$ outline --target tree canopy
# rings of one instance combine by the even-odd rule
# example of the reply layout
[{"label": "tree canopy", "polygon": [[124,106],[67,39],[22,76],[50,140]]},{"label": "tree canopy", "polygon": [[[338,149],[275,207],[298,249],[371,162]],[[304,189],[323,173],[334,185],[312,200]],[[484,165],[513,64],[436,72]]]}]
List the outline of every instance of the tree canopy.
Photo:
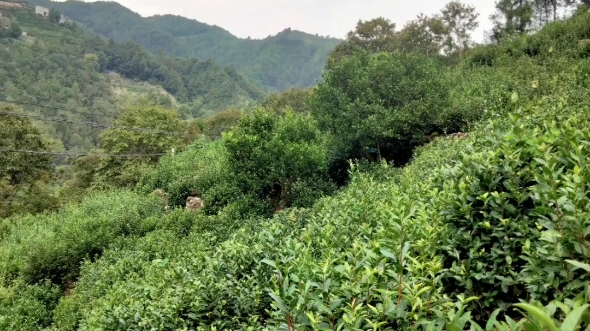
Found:
[{"label": "tree canopy", "polygon": [[[42,154],[49,151],[49,147],[41,133],[28,119],[0,114],[0,218],[8,217],[15,213],[27,211],[34,212],[53,207],[54,202],[50,196],[51,191],[47,188],[47,184],[51,178],[53,169],[53,155]],[[13,108],[0,107],[0,112],[15,112]],[[19,151],[27,151],[26,153]]]},{"label": "tree canopy", "polygon": [[81,187],[86,187],[93,185],[119,187],[132,187],[140,180],[142,172],[148,167],[155,164],[163,155],[170,153],[172,149],[181,147],[182,139],[182,129],[179,115],[177,111],[160,106],[144,102],[137,105],[129,106],[114,123],[114,127],[106,130],[100,134],[98,148],[89,155],[78,159],[75,162],[78,172],[77,177],[73,185]]},{"label": "tree canopy", "polygon": [[252,114],[244,116],[233,130],[224,135],[223,141],[228,153],[228,161],[239,185],[244,191],[269,201],[272,208],[280,211],[294,203],[293,190],[304,181],[326,180],[327,171],[326,138],[320,131],[315,122],[309,115],[296,114],[288,109],[283,117],[258,107]]},{"label": "tree canopy", "polygon": [[444,68],[440,63],[426,56],[397,52],[373,54],[365,51],[343,60],[331,69],[325,76],[325,81],[318,85],[311,99],[311,109],[321,128],[327,130],[336,136],[346,148],[347,157],[369,157],[373,159],[383,157],[401,165],[408,161],[415,146],[422,144],[427,135],[442,128],[438,118],[448,104],[448,88],[442,79]]}]

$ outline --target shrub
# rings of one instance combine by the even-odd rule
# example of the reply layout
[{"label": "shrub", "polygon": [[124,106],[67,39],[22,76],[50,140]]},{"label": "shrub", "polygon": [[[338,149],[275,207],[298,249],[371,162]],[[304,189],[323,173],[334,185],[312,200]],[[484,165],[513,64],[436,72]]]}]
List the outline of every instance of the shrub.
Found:
[{"label": "shrub", "polygon": [[204,197],[206,211],[210,214],[214,214],[221,208],[234,199],[235,195],[234,188],[227,159],[227,153],[221,142],[210,142],[206,140],[198,140],[192,144],[184,151],[176,155],[164,156],[156,168],[144,174],[137,187],[138,191],[144,194],[150,193],[157,189],[163,189],[168,195],[168,203],[172,206],[184,206],[187,199],[193,191]]},{"label": "shrub", "polygon": [[36,285],[27,285],[19,282],[8,288],[0,287],[0,330],[30,331],[36,331],[52,325],[52,313],[62,293],[58,287],[46,282]]},{"label": "shrub", "polygon": [[8,284],[18,278],[32,284],[49,280],[54,284],[65,287],[77,277],[81,261],[87,258],[94,259],[118,237],[142,234],[142,220],[149,216],[161,214],[162,207],[155,197],[142,197],[129,192],[117,192],[100,194],[86,198],[81,204],[69,206],[57,213],[34,217],[30,216],[9,220],[10,229],[0,243],[0,284]]},{"label": "shrub", "polygon": [[478,318],[487,318],[495,307],[506,308],[508,304],[530,298],[549,300],[571,294],[577,289],[574,280],[587,278],[574,272],[564,259],[575,258],[587,261],[590,252],[585,248],[589,236],[580,234],[590,225],[585,214],[585,188],[578,183],[585,182],[586,172],[582,162],[587,157],[584,146],[590,131],[573,129],[564,119],[560,124],[547,122],[534,130],[516,117],[511,122],[512,128],[499,136],[489,135],[482,144],[490,147],[479,151],[472,146],[459,156],[459,163],[448,170],[453,176],[442,176],[438,181],[439,188],[443,191],[441,220],[449,225],[450,244],[441,246],[441,254],[445,254],[445,267],[449,269],[446,286],[449,293],[464,293],[481,297],[478,303]]},{"label": "shrub", "polygon": [[448,97],[449,85],[444,80],[444,67],[436,61],[425,56],[395,52],[372,55],[366,52],[361,52],[340,62],[325,75],[324,82],[319,84],[310,100],[311,109],[322,129],[330,132],[343,141],[341,146],[347,149],[344,158],[373,158],[381,156],[393,161],[397,165],[404,165],[410,158],[414,148],[424,143],[427,135],[439,129],[439,113],[448,106]]},{"label": "shrub", "polygon": [[[223,142],[228,152],[228,161],[232,172],[235,176],[239,189],[246,195],[250,195],[269,202],[270,206],[275,210],[281,210],[289,206],[302,203],[306,196],[301,196],[302,191],[301,186],[308,180],[314,180],[320,183],[328,181],[327,176],[326,137],[320,132],[315,121],[308,115],[296,114],[288,109],[284,116],[258,108],[253,113],[243,117],[239,124],[235,129],[224,135]],[[293,194],[293,189],[298,190],[299,196]],[[323,191],[308,193],[322,195]],[[320,185],[319,189],[323,190],[327,185]]]}]

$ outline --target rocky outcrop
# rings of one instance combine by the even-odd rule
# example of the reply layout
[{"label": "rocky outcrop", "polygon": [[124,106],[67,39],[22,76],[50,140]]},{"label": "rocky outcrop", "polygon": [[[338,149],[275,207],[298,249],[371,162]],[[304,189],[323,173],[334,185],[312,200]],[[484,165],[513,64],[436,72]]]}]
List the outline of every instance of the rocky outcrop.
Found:
[{"label": "rocky outcrop", "polygon": [[200,198],[196,196],[191,196],[187,198],[186,203],[186,209],[196,211],[201,209],[204,205],[204,201]]}]

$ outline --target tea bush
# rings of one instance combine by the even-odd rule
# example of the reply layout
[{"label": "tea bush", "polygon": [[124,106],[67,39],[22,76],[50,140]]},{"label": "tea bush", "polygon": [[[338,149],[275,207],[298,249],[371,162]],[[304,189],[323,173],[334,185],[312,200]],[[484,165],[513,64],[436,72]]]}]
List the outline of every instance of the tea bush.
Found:
[{"label": "tea bush", "polygon": [[[487,136],[485,144],[491,146],[482,151],[477,151],[471,146],[460,156],[458,165],[448,170],[452,175],[438,181],[438,186],[446,193],[443,197],[444,208],[442,220],[452,226],[450,246],[441,247],[445,254],[445,267],[450,268],[447,287],[452,293],[461,292],[481,297],[478,308],[489,313],[491,307],[503,307],[520,299],[532,298],[547,300],[573,294],[568,288],[574,285],[574,280],[584,280],[583,275],[577,275],[563,260],[567,258],[581,258],[583,262],[589,257],[584,250],[588,240],[578,234],[590,225],[584,215],[586,201],[566,192],[585,192],[576,182],[586,182],[582,169],[585,156],[584,148],[586,138],[589,132],[572,128],[563,117],[560,123],[548,122],[532,130],[519,120],[511,120],[512,128],[499,137]],[[552,245],[564,245],[553,253]],[[544,244],[545,240],[554,244]]]},{"label": "tea bush", "polygon": [[8,286],[14,279],[21,279],[28,283],[38,283],[48,280],[57,285],[66,286],[77,277],[80,263],[86,258],[95,259],[115,238],[143,234],[141,223],[147,216],[157,215],[163,212],[162,205],[153,197],[140,196],[134,193],[121,191],[114,193],[107,193],[89,197],[79,205],[72,205],[57,213],[40,216],[29,216],[4,221],[8,228],[0,242],[0,285]]},{"label": "tea bush", "polygon": [[206,140],[200,140],[193,143],[184,151],[176,155],[171,155],[163,157],[155,169],[144,174],[137,188],[138,192],[145,194],[150,193],[159,188],[167,193],[168,204],[172,206],[184,206],[192,191],[200,195],[205,201],[205,211],[209,214],[215,214],[229,202],[235,200],[238,193],[230,173],[227,158],[227,153],[221,142],[210,142]]},{"label": "tea bush", "polygon": [[49,327],[52,323],[53,310],[57,305],[58,301],[62,294],[61,290],[57,286],[53,285],[48,282],[44,282],[37,285],[28,285],[18,282],[10,288],[6,288],[0,287],[0,330],[30,331],[35,331],[45,327]]}]

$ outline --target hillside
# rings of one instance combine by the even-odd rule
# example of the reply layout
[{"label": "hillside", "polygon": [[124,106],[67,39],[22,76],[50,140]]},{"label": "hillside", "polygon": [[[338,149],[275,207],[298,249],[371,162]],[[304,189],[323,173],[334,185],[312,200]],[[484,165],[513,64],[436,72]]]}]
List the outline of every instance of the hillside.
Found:
[{"label": "hillside", "polygon": [[[468,48],[456,66],[449,67],[439,57],[394,49],[379,53],[368,45],[334,61],[316,88],[269,99],[262,108],[240,115],[235,125],[218,140],[201,138],[146,165],[137,161],[98,157],[83,160],[97,182],[129,182],[107,190],[81,191],[81,202],[69,204],[54,212],[16,214],[0,220],[0,330],[30,331],[149,330],[284,330],[485,331],[590,331],[590,93],[590,7],[580,6],[573,16],[546,24],[535,34],[512,35],[496,44]],[[0,154],[0,189],[38,178],[48,171],[46,156],[11,157]],[[178,137],[163,138],[151,133],[104,130],[104,147],[116,151],[166,151]],[[139,104],[118,119],[123,123],[150,124],[168,131],[179,125],[176,113],[156,105]],[[40,143],[29,124],[0,118],[0,139]],[[283,106],[288,101],[304,106],[295,111]]]},{"label": "hillside", "polygon": [[[26,31],[27,36],[0,38],[0,99],[11,102],[12,106],[24,108],[26,112],[40,116],[58,117],[70,121],[88,121],[108,125],[121,111],[122,106],[129,103],[131,94],[122,90],[134,85],[152,86],[139,90],[143,96],[162,95],[182,110],[187,118],[202,116],[230,108],[242,109],[264,95],[231,67],[222,68],[212,61],[201,61],[194,59],[180,59],[153,55],[141,47],[131,43],[121,44],[108,41],[98,36],[85,33],[75,26],[60,26],[26,11],[14,11],[2,10],[4,19],[19,26],[19,30]],[[42,121],[38,123],[53,140],[55,149],[76,152],[87,151],[95,146],[99,129],[81,125],[68,125],[53,121]],[[128,80],[125,88],[114,86],[112,80],[118,73]]]},{"label": "hillside", "polygon": [[160,51],[167,55],[179,57],[196,57],[203,60],[212,59],[221,66],[234,65],[238,71],[266,90],[275,91],[284,91],[291,87],[306,87],[313,86],[321,76],[325,61],[331,50],[341,41],[333,38],[325,38],[287,29],[274,36],[261,40],[239,39],[220,27],[209,25],[178,16],[166,15],[145,18],[115,2],[85,2],[77,1],[53,2],[46,0],[35,0],[30,2],[55,8],[64,14],[90,28],[97,33],[120,42],[132,41],[141,45],[156,54]]}]

